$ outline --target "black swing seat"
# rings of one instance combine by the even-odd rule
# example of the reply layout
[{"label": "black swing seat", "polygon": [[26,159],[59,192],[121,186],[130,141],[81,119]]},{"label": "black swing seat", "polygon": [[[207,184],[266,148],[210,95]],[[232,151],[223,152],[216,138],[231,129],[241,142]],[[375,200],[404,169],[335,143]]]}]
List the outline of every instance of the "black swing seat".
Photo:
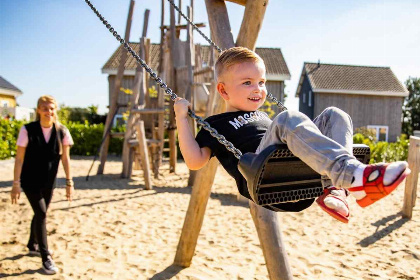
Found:
[{"label": "black swing seat", "polygon": [[[286,144],[277,144],[266,147],[260,154],[251,153],[247,153],[241,156],[238,166],[238,169],[247,181],[248,191],[253,201],[257,204],[274,211],[284,211],[297,212],[305,209],[311,205],[315,199],[323,194],[323,187],[321,183],[321,176],[302,161],[291,153]],[[370,157],[370,150],[368,146],[363,144],[353,144],[353,154],[360,162],[369,163]]]}]

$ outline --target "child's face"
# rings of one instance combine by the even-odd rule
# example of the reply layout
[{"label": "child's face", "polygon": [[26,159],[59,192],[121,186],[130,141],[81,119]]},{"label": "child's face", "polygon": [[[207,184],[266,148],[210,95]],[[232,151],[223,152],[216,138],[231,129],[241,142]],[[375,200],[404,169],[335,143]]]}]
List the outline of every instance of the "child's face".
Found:
[{"label": "child's face", "polygon": [[265,101],[267,92],[265,84],[266,80],[266,72],[264,62],[243,62],[230,66],[223,74],[220,78],[217,87],[220,94],[226,102],[227,106],[226,111],[230,112],[242,110],[243,111],[254,111],[261,107]]}]

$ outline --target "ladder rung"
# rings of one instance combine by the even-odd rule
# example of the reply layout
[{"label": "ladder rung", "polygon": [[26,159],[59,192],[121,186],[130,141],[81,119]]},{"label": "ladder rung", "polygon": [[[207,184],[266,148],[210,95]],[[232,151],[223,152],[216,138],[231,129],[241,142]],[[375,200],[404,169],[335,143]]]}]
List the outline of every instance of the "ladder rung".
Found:
[{"label": "ladder rung", "polygon": [[165,113],[165,109],[161,108],[163,109],[135,109],[131,110],[131,113],[140,114],[161,114]]},{"label": "ladder rung", "polygon": [[124,138],[125,134],[125,132],[111,132],[110,135],[112,138]]},{"label": "ladder rung", "polygon": [[[146,142],[148,146],[156,146],[160,145],[162,141],[157,139],[146,139]],[[129,146],[132,147],[138,146],[138,144],[139,144],[137,139],[132,139],[128,141]]]}]

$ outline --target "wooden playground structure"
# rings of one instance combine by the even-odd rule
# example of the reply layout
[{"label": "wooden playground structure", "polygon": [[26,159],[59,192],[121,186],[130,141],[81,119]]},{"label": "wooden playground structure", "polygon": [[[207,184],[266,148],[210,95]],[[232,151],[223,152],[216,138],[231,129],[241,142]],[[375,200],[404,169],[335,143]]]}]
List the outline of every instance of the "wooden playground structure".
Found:
[{"label": "wooden playground structure", "polygon": [[[124,137],[122,178],[130,178],[133,168],[141,167],[144,173],[146,190],[152,188],[150,170],[157,178],[162,160],[165,140],[165,131],[168,135],[170,172],[175,172],[177,154],[175,124],[172,102],[165,100],[163,90],[158,88],[157,98],[150,98],[148,93],[149,81],[143,68],[138,64],[135,74],[129,106],[129,114],[126,131]],[[165,4],[166,0],[162,0],[162,6],[159,75],[178,95],[190,101],[201,114],[207,116],[224,112],[224,103],[215,90],[215,83],[213,73],[213,63],[204,67],[201,59],[200,48],[194,45],[193,30],[190,24],[182,25],[179,16],[176,24],[175,8],[170,5],[170,26],[164,26]],[[237,46],[242,46],[255,50],[257,40],[268,4],[269,0],[231,0],[230,2],[245,6],[244,16],[236,42],[231,31],[225,0],[205,0],[212,39],[220,48],[225,49]],[[217,169],[219,164],[216,158],[212,158],[206,166],[197,172],[191,172],[188,185],[192,185],[192,192],[174,261],[175,265],[187,267],[191,264]],[[255,204],[249,200],[250,212],[257,231],[270,279],[293,279],[289,265],[276,213]],[[412,174],[407,178],[403,210],[403,215],[408,218],[412,218],[412,209],[415,203],[420,165],[420,137],[410,137],[409,161]],[[109,112],[105,126],[104,135],[105,141],[100,153],[101,163],[97,172],[102,175],[106,161],[110,135],[106,133],[112,125],[113,118],[119,107],[118,98],[128,52],[122,51],[110,101]],[[149,12],[145,11],[143,31],[140,41],[139,54],[149,65],[150,39],[146,38]],[[201,112],[195,102],[199,92],[208,94],[207,108]],[[124,39],[128,42],[135,0],[131,0]],[[179,38],[181,29],[187,30],[187,41],[183,42]],[[188,8],[188,18],[193,19],[193,0]],[[204,23],[197,23],[197,27],[203,27]],[[191,120],[192,128],[196,131],[193,120]],[[216,56],[212,48],[211,58]]]}]

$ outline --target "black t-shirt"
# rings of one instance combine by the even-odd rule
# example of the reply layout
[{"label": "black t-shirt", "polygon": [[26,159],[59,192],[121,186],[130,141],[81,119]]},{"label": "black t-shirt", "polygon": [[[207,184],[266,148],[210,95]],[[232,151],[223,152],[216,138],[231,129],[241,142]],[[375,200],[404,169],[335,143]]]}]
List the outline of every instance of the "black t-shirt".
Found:
[{"label": "black t-shirt", "polygon": [[[272,122],[266,113],[260,111],[246,112],[241,110],[236,112],[228,112],[212,116],[206,119],[210,126],[215,129],[243,153],[251,152],[255,152],[258,147],[263,136]],[[202,128],[197,135],[196,140],[200,147],[206,147],[210,148],[212,152],[211,156],[215,156],[219,161],[227,172],[235,179],[239,192],[244,196],[250,199],[245,178],[241,174],[237,168],[238,160],[232,152],[228,151],[224,145],[222,144],[207,131]]]}]

